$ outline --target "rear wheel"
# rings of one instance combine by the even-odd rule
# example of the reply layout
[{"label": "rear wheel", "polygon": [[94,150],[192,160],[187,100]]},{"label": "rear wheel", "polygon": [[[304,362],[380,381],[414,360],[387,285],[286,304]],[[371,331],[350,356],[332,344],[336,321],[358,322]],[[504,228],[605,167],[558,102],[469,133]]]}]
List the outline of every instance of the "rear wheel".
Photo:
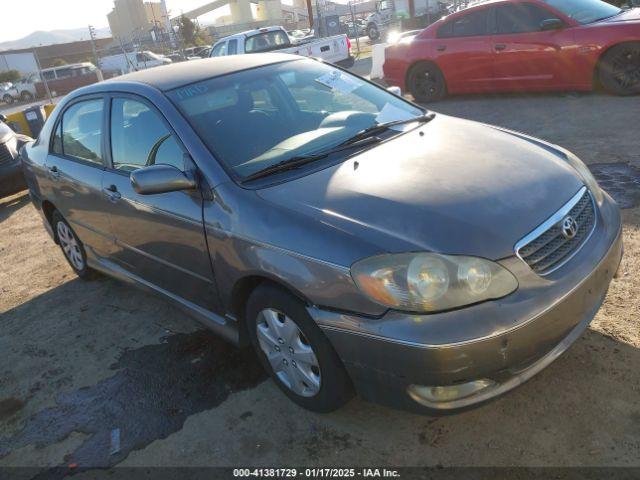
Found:
[{"label": "rear wheel", "polygon": [[380,33],[376,25],[372,24],[368,27],[367,31],[368,37],[369,35],[370,40],[374,41],[379,39],[380,37]]},{"label": "rear wheel", "polygon": [[34,97],[31,93],[27,91],[23,91],[21,94],[21,97],[22,101],[27,102],[33,101]]},{"label": "rear wheel", "polygon": [[260,286],[251,294],[247,306],[247,325],[251,341],[264,367],[281,390],[297,404],[312,411],[327,412],[335,410],[347,402],[353,395],[352,383],[337,354],[326,337],[308,313],[303,302],[285,290],[269,284]]},{"label": "rear wheel", "polygon": [[409,91],[417,102],[426,103],[439,100],[446,94],[446,87],[444,75],[436,65],[431,63],[420,63],[412,67],[408,75],[407,84]]},{"label": "rear wheel", "polygon": [[95,271],[88,267],[84,246],[71,227],[58,211],[54,211],[52,215],[52,225],[56,238],[65,257],[71,267],[78,276],[83,279],[88,279],[92,278]]},{"label": "rear wheel", "polygon": [[607,91],[617,95],[632,95],[640,93],[640,42],[632,42],[612,47],[604,56],[600,64],[599,73],[600,81]]}]

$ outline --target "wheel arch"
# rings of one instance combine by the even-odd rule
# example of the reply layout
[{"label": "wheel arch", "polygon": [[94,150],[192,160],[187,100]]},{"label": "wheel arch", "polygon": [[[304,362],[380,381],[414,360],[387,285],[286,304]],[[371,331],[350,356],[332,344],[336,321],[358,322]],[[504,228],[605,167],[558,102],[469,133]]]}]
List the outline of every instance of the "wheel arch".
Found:
[{"label": "wheel arch", "polygon": [[447,85],[447,77],[445,77],[444,73],[436,61],[431,59],[420,59],[412,62],[407,68],[407,72],[404,76],[405,85],[409,86],[409,76],[411,75],[411,71],[419,65],[427,64],[432,65],[438,69],[442,74],[442,78],[444,78],[444,82],[445,88]]},{"label": "wheel arch", "polygon": [[255,274],[250,274],[237,280],[231,290],[228,305],[229,312],[234,315],[238,323],[240,345],[249,345],[246,314],[246,305],[249,298],[254,291],[259,287],[263,285],[271,285],[284,290],[292,294],[308,306],[312,304],[299,290],[278,278],[265,273],[259,273]]},{"label": "wheel arch", "polygon": [[418,66],[422,64],[429,64],[435,66],[441,73],[444,81],[445,91],[448,91],[447,86],[447,79],[442,69],[436,61],[432,59],[420,59],[412,62],[407,68],[404,81],[405,81],[405,85],[409,90],[409,80],[412,70]]},{"label": "wheel arch", "polygon": [[53,227],[53,214],[56,209],[54,204],[48,200],[44,200],[41,205],[44,216],[50,226],[54,236],[54,242],[58,243],[57,235]]},{"label": "wheel arch", "polygon": [[592,73],[592,82],[593,88],[603,88],[602,84],[600,80],[600,72],[601,66],[605,56],[614,48],[626,44],[633,43],[640,44],[640,40],[627,39],[627,40],[618,41],[607,46],[600,51],[596,60]]}]

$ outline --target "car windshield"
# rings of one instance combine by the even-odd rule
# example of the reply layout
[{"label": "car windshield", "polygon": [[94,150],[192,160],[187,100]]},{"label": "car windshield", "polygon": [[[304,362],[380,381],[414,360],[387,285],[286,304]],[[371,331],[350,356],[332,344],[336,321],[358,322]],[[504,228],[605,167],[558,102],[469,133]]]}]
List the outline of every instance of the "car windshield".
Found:
[{"label": "car windshield", "polygon": [[[211,79],[170,91],[169,96],[213,153],[237,177],[241,179],[273,165],[306,155],[314,155],[336,147],[363,130],[378,124],[421,117],[425,111],[379,87],[329,65],[312,60],[300,59],[271,65]],[[394,129],[411,128],[412,123]]]},{"label": "car windshield", "polygon": [[590,23],[619,14],[622,10],[614,6],[599,0],[544,0],[547,4],[571,18],[582,24]]}]

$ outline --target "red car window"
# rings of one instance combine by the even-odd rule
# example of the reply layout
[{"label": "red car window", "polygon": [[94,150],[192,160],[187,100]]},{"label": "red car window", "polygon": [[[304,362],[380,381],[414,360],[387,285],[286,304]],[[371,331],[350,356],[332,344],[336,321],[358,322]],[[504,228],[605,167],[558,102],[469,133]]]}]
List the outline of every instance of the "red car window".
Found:
[{"label": "red car window", "polygon": [[489,9],[481,9],[457,18],[446,23],[439,29],[437,35],[439,38],[458,37],[485,35],[488,33],[487,24]]},{"label": "red car window", "polygon": [[554,14],[545,9],[533,4],[514,4],[496,8],[496,24],[498,34],[503,34],[533,32],[541,30],[540,26],[543,21],[547,19],[557,18]]}]

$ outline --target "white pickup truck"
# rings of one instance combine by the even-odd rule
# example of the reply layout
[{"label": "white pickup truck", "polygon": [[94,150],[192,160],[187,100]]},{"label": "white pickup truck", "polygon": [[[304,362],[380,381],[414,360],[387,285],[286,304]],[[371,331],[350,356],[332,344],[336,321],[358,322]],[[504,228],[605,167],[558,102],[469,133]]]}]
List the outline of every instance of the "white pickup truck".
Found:
[{"label": "white pickup truck", "polygon": [[343,34],[319,39],[307,38],[297,41],[291,39],[284,28],[280,26],[272,26],[252,30],[225,37],[214,43],[211,50],[210,57],[277,51],[281,53],[288,53],[311,57],[320,58],[327,62],[350,68],[354,64],[354,59],[351,55],[351,45],[347,35]]}]

